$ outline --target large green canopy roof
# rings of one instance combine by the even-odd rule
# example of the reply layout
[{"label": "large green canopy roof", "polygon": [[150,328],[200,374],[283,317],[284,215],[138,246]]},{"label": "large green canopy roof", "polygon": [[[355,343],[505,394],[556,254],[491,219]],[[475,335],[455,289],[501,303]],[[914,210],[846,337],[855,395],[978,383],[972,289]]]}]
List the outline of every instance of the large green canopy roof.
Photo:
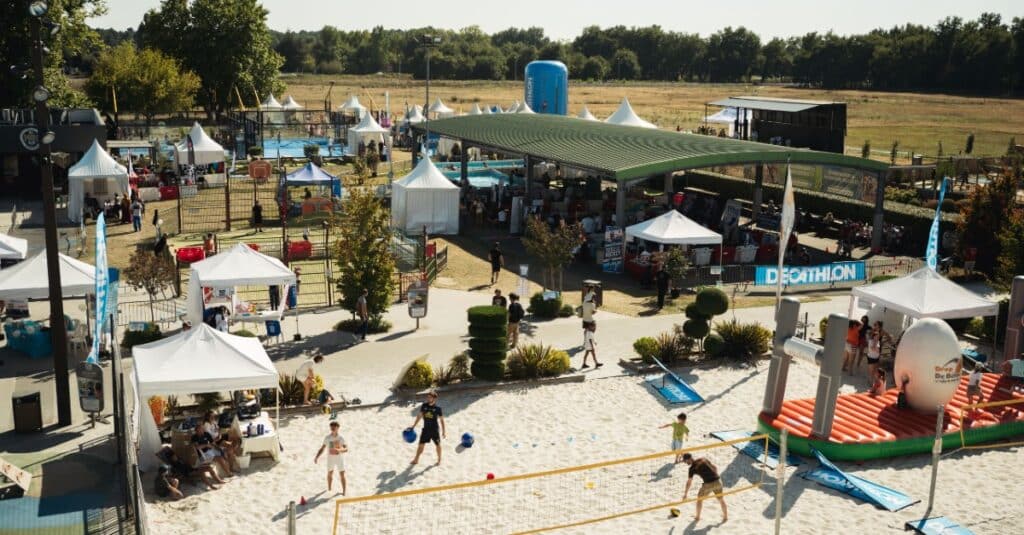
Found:
[{"label": "large green canopy roof", "polygon": [[[709,136],[617,125],[547,114],[494,114],[465,116],[429,121],[429,132],[465,141],[470,145],[476,145],[587,169],[620,181],[642,178],[674,171],[735,164],[758,163],[798,163],[836,166],[875,172],[886,171],[888,164],[846,155]],[[415,130],[423,131],[424,124],[412,125]]]}]

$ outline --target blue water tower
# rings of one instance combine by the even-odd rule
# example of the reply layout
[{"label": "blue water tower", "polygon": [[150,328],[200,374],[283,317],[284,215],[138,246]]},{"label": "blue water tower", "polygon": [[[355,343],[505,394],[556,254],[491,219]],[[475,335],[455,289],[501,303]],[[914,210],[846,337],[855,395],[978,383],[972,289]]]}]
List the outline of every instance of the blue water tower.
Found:
[{"label": "blue water tower", "polygon": [[544,60],[530,62],[525,69],[525,95],[524,100],[535,113],[567,115],[568,69],[562,62],[556,61]]}]

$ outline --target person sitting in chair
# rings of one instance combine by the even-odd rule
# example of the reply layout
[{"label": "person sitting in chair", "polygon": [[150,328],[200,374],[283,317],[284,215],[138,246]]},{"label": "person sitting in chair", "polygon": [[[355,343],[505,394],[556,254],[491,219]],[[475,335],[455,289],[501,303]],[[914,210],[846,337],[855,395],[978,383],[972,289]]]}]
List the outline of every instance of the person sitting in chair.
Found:
[{"label": "person sitting in chair", "polygon": [[213,483],[223,484],[226,482],[219,477],[210,464],[199,463],[196,467],[191,467],[180,459],[169,444],[165,444],[157,451],[156,455],[162,464],[169,466],[171,470],[171,474],[176,477],[182,479],[188,478],[194,475],[198,475],[211,491],[220,488]]},{"label": "person sitting in chair", "polygon": [[199,458],[199,462],[205,464],[214,462],[218,465],[225,475],[234,475],[230,465],[221,450],[215,446],[213,437],[205,430],[203,425],[197,425],[191,438],[191,442],[195,448]]}]

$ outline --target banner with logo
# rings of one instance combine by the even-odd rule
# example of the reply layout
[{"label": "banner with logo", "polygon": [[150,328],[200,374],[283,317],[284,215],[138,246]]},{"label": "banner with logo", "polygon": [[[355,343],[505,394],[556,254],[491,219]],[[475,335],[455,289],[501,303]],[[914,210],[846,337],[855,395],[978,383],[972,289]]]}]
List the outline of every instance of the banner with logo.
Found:
[{"label": "banner with logo", "polygon": [[[795,203],[792,185],[792,179],[791,166],[787,166],[787,177],[784,189],[784,193],[780,221],[780,232],[781,236],[779,244],[777,269],[778,273],[783,271],[785,254],[788,247],[789,239],[794,225],[795,217]],[[776,298],[777,307],[781,296],[783,285],[783,277],[777,277]]]},{"label": "banner with logo", "polygon": [[96,319],[92,347],[86,361],[90,363],[97,364],[104,325],[107,315],[109,275],[107,263],[105,215],[101,212],[96,220],[95,229],[95,303]]},{"label": "banner with logo", "polygon": [[619,227],[610,226],[606,228],[604,240],[604,250],[602,271],[608,273],[622,273],[624,266],[624,233],[623,229]]},{"label": "banner with logo", "polygon": [[810,266],[784,266],[781,270],[776,266],[757,266],[755,274],[755,285],[762,286],[774,286],[779,284],[781,275],[781,284],[790,286],[820,284],[830,284],[863,281],[866,277],[865,263],[861,261],[852,261]]},{"label": "banner with logo", "polygon": [[941,208],[947,188],[948,177],[944,177],[942,183],[939,193],[938,202],[935,215],[931,226],[926,249],[926,263],[932,270],[936,270],[938,265],[939,230],[941,218]]},{"label": "banner with logo", "polygon": [[919,502],[900,492],[853,475],[845,473],[833,464],[819,452],[812,449],[820,464],[818,468],[800,474],[803,478],[844,493],[863,501],[874,504],[890,511],[897,511]]}]

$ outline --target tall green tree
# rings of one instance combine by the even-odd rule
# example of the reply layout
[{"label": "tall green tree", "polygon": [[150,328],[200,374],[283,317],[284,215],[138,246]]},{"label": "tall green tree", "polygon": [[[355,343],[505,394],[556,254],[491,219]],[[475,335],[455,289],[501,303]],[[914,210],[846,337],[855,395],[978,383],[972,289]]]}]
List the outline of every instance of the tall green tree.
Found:
[{"label": "tall green tree", "polygon": [[315,67],[311,50],[311,42],[302,36],[290,31],[284,33],[274,46],[274,50],[283,57],[282,71],[287,72],[312,72]]},{"label": "tall green tree", "polygon": [[710,81],[734,82],[745,80],[755,69],[761,46],[760,39],[757,35],[743,27],[736,28],[728,27],[711,35],[708,40],[705,66]]},{"label": "tall green tree", "polygon": [[394,288],[395,261],[389,247],[391,242],[390,217],[379,200],[373,194],[355,188],[346,204],[344,214],[335,220],[333,224],[340,234],[334,250],[338,268],[338,288],[341,294],[341,306],[355,313],[357,301],[364,288],[368,290],[367,305],[370,316],[378,319],[388,308]]},{"label": "tall green tree", "polygon": [[619,49],[612,57],[610,64],[610,71],[611,75],[620,80],[629,80],[638,79],[641,74],[641,68],[636,53],[631,50],[625,49]]},{"label": "tall green tree", "polygon": [[1015,197],[1017,189],[1015,180],[1009,175],[1000,175],[990,183],[974,188],[960,211],[961,218],[957,225],[959,251],[962,259],[969,248],[977,249],[975,269],[983,273],[995,275],[997,262],[1002,253],[1000,238],[1012,216],[1011,212],[1016,209]]},{"label": "tall green tree", "polygon": [[194,0],[190,3],[185,0],[163,0],[160,9],[148,12],[139,31],[143,45],[156,48],[181,61],[184,66],[197,74],[203,82],[197,100],[212,120],[236,104],[235,89],[244,94],[256,93],[261,96],[281,90],[284,85],[277,79],[284,59],[271,48],[272,39],[266,23],[267,12],[257,0]]},{"label": "tall green tree", "polygon": [[133,42],[126,41],[114,47],[104,50],[99,56],[92,75],[86,85],[87,94],[104,110],[113,110],[112,96],[116,93],[119,109],[137,112],[144,116],[148,126],[157,114],[191,109],[201,81],[194,73],[182,68],[178,61],[157,50],[151,49],[137,50]]},{"label": "tall green tree", "polygon": [[608,63],[602,56],[593,56],[586,59],[582,70],[579,77],[586,80],[597,81],[604,81],[608,75],[610,68]]},{"label": "tall green tree", "polygon": [[1024,273],[1024,210],[1014,208],[1010,210],[999,236],[1000,252],[996,262],[995,279],[996,283],[1003,287],[1009,287],[1015,277]]},{"label": "tall green tree", "polygon": [[[51,51],[44,59],[44,78],[46,87],[51,91],[50,106],[85,106],[90,103],[83,93],[72,88],[62,69],[65,57],[82,57],[101,44],[98,34],[85,23],[87,18],[104,14],[106,8],[105,0],[50,0],[48,12],[45,19],[62,25],[56,36],[44,35],[44,44]],[[36,84],[32,70],[32,29],[35,19],[28,12],[28,0],[0,0],[0,23],[3,27],[0,38],[0,104],[21,106],[31,105],[31,90]]]},{"label": "tall green tree", "polygon": [[545,288],[562,290],[563,268],[572,261],[574,251],[580,244],[580,239],[582,228],[579,223],[569,224],[562,224],[553,229],[540,219],[535,217],[528,217],[526,223],[526,232],[522,242],[528,253],[535,258],[544,269],[543,281]]}]

